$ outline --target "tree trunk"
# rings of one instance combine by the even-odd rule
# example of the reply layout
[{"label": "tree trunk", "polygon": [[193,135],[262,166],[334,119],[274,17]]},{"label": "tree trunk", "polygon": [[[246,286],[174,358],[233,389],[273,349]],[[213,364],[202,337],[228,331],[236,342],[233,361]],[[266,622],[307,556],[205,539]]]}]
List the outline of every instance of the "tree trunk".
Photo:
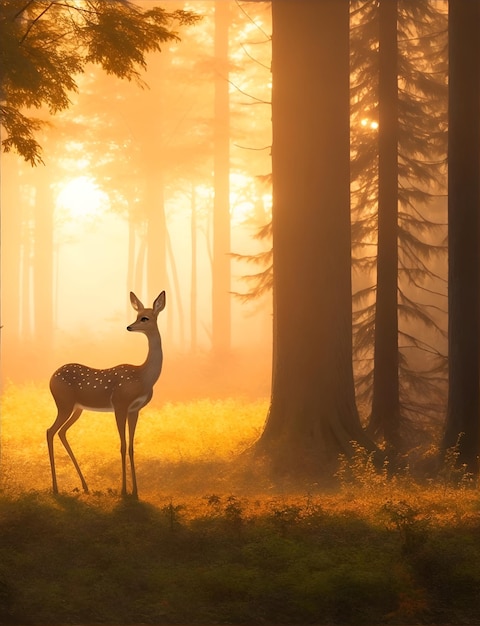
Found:
[{"label": "tree trunk", "polygon": [[[136,246],[134,259],[133,260],[133,288],[136,293],[145,293],[148,291],[145,287],[145,264],[147,252],[146,233],[144,233],[145,225],[141,223],[136,226],[139,232],[138,235],[138,242]],[[128,304],[130,305],[127,309],[127,316],[131,315],[131,306],[129,295],[127,290]],[[129,290],[133,290],[131,286]]]},{"label": "tree trunk", "polygon": [[[3,363],[12,363],[19,353],[20,349],[20,324],[19,303],[21,299],[21,261],[22,203],[18,162],[16,155],[4,155],[2,157],[2,174],[9,182],[7,195],[7,185],[1,185],[0,193],[1,225],[0,237],[1,253],[1,316],[0,325],[2,369],[0,381],[4,382],[3,369]],[[4,271],[7,266],[9,271]]]},{"label": "tree trunk", "polygon": [[49,362],[52,353],[53,331],[53,310],[54,302],[53,281],[54,277],[53,266],[53,195],[50,186],[50,180],[42,167],[35,172],[36,188],[34,215],[33,268],[34,334],[34,341],[37,355],[41,355],[41,367],[48,373],[53,364]]},{"label": "tree trunk", "polygon": [[479,243],[479,232],[480,190],[479,183],[480,161],[480,88],[480,3],[476,0],[467,2],[451,1],[449,5],[449,93],[448,198],[448,240],[449,258],[448,269],[449,291],[449,393],[446,426],[443,443],[444,450],[455,445],[461,433],[459,462],[466,465],[469,471],[479,473],[478,457],[480,452],[479,343],[479,268],[480,264]]},{"label": "tree trunk", "polygon": [[295,473],[312,472],[318,477],[324,472],[331,478],[340,453],[351,454],[351,440],[367,445],[355,405],[352,359],[352,323],[349,177],[349,0],[325,0],[321,2],[277,0],[272,4],[273,29],[272,66],[273,87],[272,100],[273,139],[272,158],[273,202],[272,224],[273,228],[274,316],[272,396],[266,425],[256,449],[272,458],[276,469]]},{"label": "tree trunk", "polygon": [[380,0],[378,7],[379,17],[379,149],[377,277],[374,347],[374,373],[372,411],[369,429],[373,436],[384,437],[389,454],[395,456],[400,446],[399,424],[400,420],[398,332],[398,305],[397,300],[398,278],[398,98],[397,75],[397,0]]},{"label": "tree trunk", "polygon": [[147,218],[147,286],[148,297],[153,300],[160,291],[167,288],[166,249],[166,219],[165,214],[163,181],[162,177],[157,168],[150,167],[149,178],[146,182],[147,186],[146,200]]},{"label": "tree trunk", "polygon": [[127,260],[126,294],[127,294],[125,301],[127,304],[127,299],[130,300],[128,295],[129,291],[138,289],[135,280],[135,271],[136,249],[136,224],[130,211],[129,212],[127,217],[128,221],[128,237]]},{"label": "tree trunk", "polygon": [[32,350],[34,336],[34,331],[32,321],[32,283],[33,247],[33,212],[32,199],[30,198],[25,204],[22,211],[21,258],[21,297],[20,328],[22,348],[26,355]]},{"label": "tree trunk", "polygon": [[214,126],[214,186],[215,192],[214,203],[213,241],[212,304],[212,348],[215,355],[223,355],[229,352],[231,339],[230,248],[230,212],[229,189],[230,160],[229,151],[229,92],[228,73],[229,69],[228,38],[230,19],[230,2],[215,2],[215,61],[216,65],[215,82]]},{"label": "tree trunk", "polygon": [[197,214],[196,191],[195,186],[192,182],[191,193],[191,272],[190,295],[190,350],[193,355],[197,350],[197,289]]},{"label": "tree trunk", "polygon": [[185,317],[183,311],[182,297],[179,277],[177,269],[175,256],[173,250],[171,239],[168,229],[167,228],[166,235],[167,256],[170,263],[171,273],[172,277],[171,286],[172,297],[170,301],[174,302],[173,294],[175,294],[176,304],[174,310],[174,314],[170,315],[168,319],[172,320],[167,327],[167,336],[173,337],[173,326],[172,322],[174,321],[178,324],[179,336],[179,344],[181,349],[183,350],[185,346]]}]

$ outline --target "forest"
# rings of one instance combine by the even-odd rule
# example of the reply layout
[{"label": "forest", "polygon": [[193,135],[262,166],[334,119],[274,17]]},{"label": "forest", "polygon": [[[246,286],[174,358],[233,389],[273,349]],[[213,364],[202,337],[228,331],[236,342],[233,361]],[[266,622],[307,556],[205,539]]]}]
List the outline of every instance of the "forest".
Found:
[{"label": "forest", "polygon": [[480,403],[480,183],[480,0],[133,0],[0,0],[1,245],[0,444],[0,623],[151,623],[478,624]]}]

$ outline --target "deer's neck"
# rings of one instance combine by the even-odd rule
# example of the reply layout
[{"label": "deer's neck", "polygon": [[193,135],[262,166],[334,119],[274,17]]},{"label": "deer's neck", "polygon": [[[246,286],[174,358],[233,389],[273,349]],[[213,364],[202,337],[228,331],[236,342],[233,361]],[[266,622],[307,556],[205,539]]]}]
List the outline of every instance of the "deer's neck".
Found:
[{"label": "deer's neck", "polygon": [[160,333],[158,332],[147,336],[148,342],[148,353],[145,361],[141,367],[143,370],[147,384],[153,386],[160,376],[163,362],[163,354]]}]

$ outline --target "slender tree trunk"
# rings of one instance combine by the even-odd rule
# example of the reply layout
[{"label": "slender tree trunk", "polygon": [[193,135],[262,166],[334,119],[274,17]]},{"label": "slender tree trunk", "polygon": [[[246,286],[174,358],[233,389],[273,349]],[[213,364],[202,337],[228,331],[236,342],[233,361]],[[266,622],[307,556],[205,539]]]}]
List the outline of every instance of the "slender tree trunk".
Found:
[{"label": "slender tree trunk", "polygon": [[126,290],[128,302],[130,302],[128,295],[129,291],[137,289],[135,282],[135,270],[136,248],[136,223],[131,213],[129,211],[128,218],[128,247],[127,256],[128,254],[127,263],[127,279]]},{"label": "slender tree trunk", "polygon": [[[177,321],[179,330],[179,340],[181,348],[183,349],[185,345],[185,319],[183,309],[180,284],[170,235],[167,229],[166,234],[167,255],[170,263],[172,278],[172,290],[176,297],[176,305],[174,310],[174,314],[169,319],[174,319]],[[172,326],[167,326],[167,330],[170,336],[173,335]]]},{"label": "slender tree trunk", "polygon": [[384,438],[389,452],[394,457],[400,446],[399,354],[398,349],[398,304],[397,300],[398,282],[398,97],[397,74],[397,0],[380,0],[378,5],[379,17],[379,136],[378,229],[376,305],[375,324],[373,400],[369,429],[372,434]]},{"label": "slender tree trunk", "polygon": [[444,450],[455,445],[460,434],[459,459],[471,472],[478,473],[479,468],[478,459],[480,452],[480,399],[479,386],[480,374],[479,359],[480,339],[479,334],[480,312],[479,292],[480,242],[480,185],[479,180],[480,160],[480,4],[477,0],[471,0],[467,2],[449,1],[449,75],[448,216],[449,342],[449,393],[446,424],[443,446]]},{"label": "slender tree trunk", "polygon": [[33,208],[30,202],[26,203],[26,208],[22,211],[23,217],[22,223],[21,250],[21,303],[20,328],[22,345],[29,351],[32,345],[33,339],[32,314],[32,272],[33,250],[33,220],[32,216]]},{"label": "slender tree trunk", "polygon": [[273,216],[274,328],[272,396],[266,426],[256,448],[269,456],[278,470],[314,473],[318,480],[323,475],[331,478],[340,453],[351,454],[351,440],[367,445],[367,440],[361,427],[355,404],[352,359],[352,322],[349,175],[349,0],[298,1],[276,0],[272,4],[273,29],[272,66],[273,87],[272,98],[273,139],[272,158],[273,194]]},{"label": "slender tree trunk", "polygon": [[147,290],[149,297],[153,299],[162,290],[167,288],[166,233],[166,219],[165,215],[163,181],[161,175],[156,168],[150,168],[149,176],[147,182],[146,206],[147,212]]},{"label": "slender tree trunk", "polygon": [[214,118],[214,190],[213,255],[212,290],[212,348],[215,355],[222,355],[229,352],[231,340],[231,309],[230,230],[229,176],[230,172],[229,137],[229,85],[228,81],[229,65],[229,48],[230,2],[224,1],[215,3],[215,60],[216,64]]},{"label": "slender tree trunk", "polygon": [[22,219],[19,169],[16,155],[2,155],[2,176],[9,180],[7,196],[7,185],[1,185],[1,230],[0,234],[1,250],[1,313],[0,330],[2,342],[1,347],[1,353],[2,363],[11,363],[20,350],[20,318],[19,311],[21,276],[21,241]]},{"label": "slender tree trunk", "polygon": [[[135,257],[134,278],[134,283],[135,289],[139,292],[143,292],[144,288],[145,276],[145,265],[147,252],[146,248],[147,246],[144,234],[143,233],[140,236],[138,246]],[[143,224],[140,228],[143,232]],[[132,311],[128,310],[129,315]],[[131,303],[129,308],[131,309]]]},{"label": "slender tree trunk", "polygon": [[49,362],[49,357],[52,353],[53,331],[53,311],[54,303],[53,282],[54,278],[53,257],[54,253],[53,240],[53,195],[49,183],[50,181],[43,168],[36,172],[36,191],[34,215],[33,264],[33,292],[34,314],[34,340],[36,353],[42,356],[40,366],[48,372],[53,364]]},{"label": "slender tree trunk", "polygon": [[[184,335],[183,321],[179,313],[179,304],[181,296],[174,279],[171,284],[166,266],[169,258],[172,269],[172,275],[174,275],[174,265],[175,261],[169,250],[170,243],[165,211],[163,177],[157,163],[156,167],[150,168],[150,175],[147,184],[146,204],[147,212],[147,231],[146,280],[148,293],[154,295],[148,297],[155,297],[164,289],[167,293],[167,322],[166,337],[172,337],[175,323],[180,325],[180,336]],[[171,305],[173,301],[172,293],[175,288],[177,299],[177,308],[173,309]]]},{"label": "slender tree trunk", "polygon": [[190,349],[193,354],[197,351],[197,271],[197,217],[196,194],[195,185],[192,183],[191,198],[191,274],[190,297]]}]

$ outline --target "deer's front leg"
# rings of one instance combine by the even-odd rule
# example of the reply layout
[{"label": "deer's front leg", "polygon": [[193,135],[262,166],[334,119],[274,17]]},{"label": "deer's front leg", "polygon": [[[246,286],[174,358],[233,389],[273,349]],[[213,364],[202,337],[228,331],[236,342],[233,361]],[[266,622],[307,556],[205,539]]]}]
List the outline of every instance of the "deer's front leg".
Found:
[{"label": "deer's front leg", "polygon": [[125,496],[127,492],[126,489],[126,432],[127,410],[122,407],[115,407],[115,417],[120,440],[120,449],[122,469],[122,495]]},{"label": "deer's front leg", "polygon": [[129,454],[130,465],[132,481],[132,494],[134,498],[138,498],[138,494],[136,477],[134,457],[134,441],[135,431],[137,423],[139,411],[133,411],[128,414],[129,442],[128,450]]}]

